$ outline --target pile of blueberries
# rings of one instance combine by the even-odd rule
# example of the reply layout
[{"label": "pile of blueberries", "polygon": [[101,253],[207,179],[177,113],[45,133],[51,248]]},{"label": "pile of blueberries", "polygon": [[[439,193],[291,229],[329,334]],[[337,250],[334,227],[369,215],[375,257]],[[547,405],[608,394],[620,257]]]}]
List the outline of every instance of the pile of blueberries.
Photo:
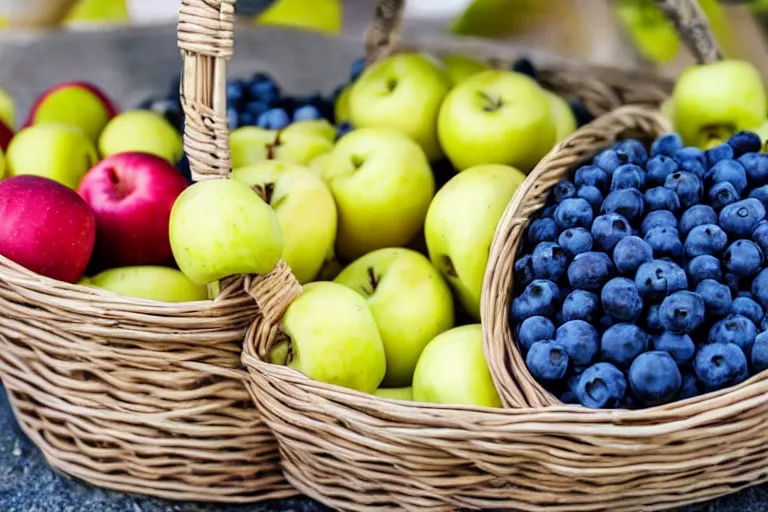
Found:
[{"label": "pile of blueberries", "polygon": [[640,408],[668,403],[732,386],[768,368],[768,268],[768,219],[768,155],[761,152],[761,139],[752,132],[738,132],[725,143],[704,151],[684,145],[678,134],[666,134],[653,142],[649,151],[639,140],[627,139],[599,153],[590,164],[578,168],[573,177],[554,186],[547,205],[529,225],[523,247],[514,267],[516,293],[509,312],[513,333],[533,377],[564,402],[594,408]]}]

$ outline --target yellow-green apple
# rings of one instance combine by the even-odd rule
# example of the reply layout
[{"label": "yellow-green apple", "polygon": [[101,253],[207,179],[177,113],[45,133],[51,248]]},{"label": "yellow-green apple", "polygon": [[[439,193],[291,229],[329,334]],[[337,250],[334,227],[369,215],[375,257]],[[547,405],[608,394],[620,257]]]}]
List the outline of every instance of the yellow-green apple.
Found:
[{"label": "yellow-green apple", "polygon": [[172,209],[169,224],[169,234],[172,251],[180,270],[196,284],[207,284],[231,275],[244,274],[263,274],[272,270],[282,256],[283,245],[279,222],[273,209],[263,201],[261,197],[247,185],[237,180],[229,179],[213,179],[195,183],[179,195]]},{"label": "yellow-green apple", "polygon": [[230,136],[231,155],[233,168],[256,164],[262,161],[270,159],[296,163],[303,165],[307,165],[318,155],[329,152],[333,147],[333,141],[329,140],[326,136],[300,129],[295,131],[286,133],[249,126],[234,130]]},{"label": "yellow-green apple", "polygon": [[738,60],[723,60],[716,63],[692,66],[686,69],[676,81],[673,92],[675,129],[679,132],[686,145],[704,146],[709,139],[714,138],[725,140],[736,131],[753,129],[761,125],[766,119],[767,100],[765,87],[760,72],[749,62]]},{"label": "yellow-green apple", "polygon": [[659,109],[660,114],[671,124],[674,125],[674,101],[672,97],[669,97],[663,101],[660,106]]},{"label": "yellow-green apple", "polygon": [[[295,133],[322,137],[333,143],[336,137],[336,130],[333,125],[324,119],[315,119],[311,120],[301,120],[292,123],[280,131],[282,140],[290,140],[290,136]],[[288,139],[284,138],[288,135]]]},{"label": "yellow-green apple", "polygon": [[190,280],[179,270],[162,266],[131,266],[108,269],[90,278],[86,285],[111,291],[115,293],[127,296],[165,302],[186,302],[207,300],[208,296],[206,286],[194,283]]},{"label": "yellow-green apple", "polygon": [[424,231],[430,259],[454,290],[460,303],[467,314],[478,321],[482,285],[490,248],[497,224],[517,188],[525,180],[525,175],[515,168],[497,164],[488,164],[471,168],[458,174],[439,190],[431,204],[426,218]]},{"label": "yellow-green apple", "polygon": [[254,126],[248,126],[233,130],[230,135],[230,146],[232,165],[234,169],[255,164],[267,159],[267,146],[275,142],[277,135],[277,131]]},{"label": "yellow-green apple", "polygon": [[7,172],[8,176],[27,175],[35,175],[50,178],[73,189],[77,188],[84,174],[98,162],[98,155],[93,143],[79,128],[63,123],[40,123],[21,130],[12,140],[6,153],[7,163]]},{"label": "yellow-green apple", "polygon": [[447,156],[459,171],[481,164],[504,164],[514,166],[528,172],[555,144],[556,130],[550,102],[545,91],[532,79],[522,74],[503,70],[490,70],[469,77],[452,89],[443,102],[438,119],[439,140]]},{"label": "yellow-green apple", "polygon": [[322,173],[325,165],[329,159],[330,155],[330,152],[318,155],[311,160],[307,166],[309,170],[316,174],[318,177],[322,177]]},{"label": "yellow-green apple", "polygon": [[349,122],[350,118],[349,109],[349,97],[352,85],[348,85],[343,88],[341,92],[335,100],[334,111],[335,122],[338,124]]},{"label": "yellow-green apple", "polygon": [[441,58],[446,67],[446,71],[454,86],[469,77],[484,71],[492,69],[490,65],[467,56],[461,55],[448,55]]},{"label": "yellow-green apple", "polygon": [[15,103],[11,95],[4,89],[0,87],[0,119],[12,132],[16,125],[15,120],[15,111],[16,113]]},{"label": "yellow-green apple", "polygon": [[396,400],[411,401],[413,400],[413,392],[412,387],[408,387],[396,388],[379,388],[375,390],[373,394],[381,398]]},{"label": "yellow-green apple", "polygon": [[765,143],[768,138],[768,120],[767,120],[759,126],[754,129],[753,131],[760,137],[762,142]]},{"label": "yellow-green apple", "polygon": [[327,186],[318,176],[299,164],[274,160],[266,160],[254,165],[237,168],[232,172],[232,178],[240,181],[255,189],[275,212],[279,221],[283,240],[283,258],[302,285],[315,279],[326,260],[333,257],[337,226],[337,212],[334,200]]},{"label": "yellow-green apple", "polygon": [[545,90],[546,95],[550,101],[551,112],[555,123],[556,129],[555,142],[558,143],[574,132],[577,128],[577,122],[574,114],[569,104],[564,98],[553,92]]},{"label": "yellow-green apple", "polygon": [[436,336],[452,327],[454,319],[453,300],[450,290],[441,276],[426,257],[414,251],[403,248],[385,248],[366,254],[349,265],[333,281],[348,286],[365,298],[376,320],[386,353],[387,369],[383,384],[388,387],[402,387],[410,384],[417,361],[426,344]]},{"label": "yellow-green apple", "polygon": [[5,155],[1,149],[0,151],[0,179],[1,179],[6,176],[5,175],[6,167],[6,162]]},{"label": "yellow-green apple", "polygon": [[358,294],[342,285],[330,282],[315,282],[304,286],[303,293],[291,303],[283,317],[281,326],[290,341],[275,347],[269,357],[270,361],[288,366],[315,380],[370,393],[377,389],[383,378],[386,370],[386,358],[383,344],[374,317],[364,299]]},{"label": "yellow-green apple", "polygon": [[388,128],[396,130],[410,138],[420,145],[430,160],[438,160],[442,155],[437,135],[437,118],[441,103],[450,89],[451,83],[445,71],[424,55],[416,54],[399,54],[384,59],[367,68],[352,86],[349,96],[349,113],[351,124],[357,128]]},{"label": "yellow-green apple", "polygon": [[428,161],[420,146],[404,135],[393,130],[377,128],[356,129],[338,141],[323,169],[323,179],[329,186],[337,204],[339,219],[337,243],[337,253],[345,260],[352,260],[379,248],[405,246],[421,228],[430,202],[434,194],[434,178]]},{"label": "yellow-green apple", "polygon": [[117,153],[130,152],[143,152],[153,154],[167,160],[174,165],[179,162],[183,154],[182,134],[161,115],[152,111],[139,109],[124,112],[116,116],[106,125],[99,138],[98,145],[102,156],[107,157]]},{"label": "yellow-green apple", "polygon": [[501,407],[501,401],[495,387],[484,355],[481,324],[471,324],[452,329],[441,334],[428,343],[418,362],[413,379],[413,401],[445,404]]},{"label": "yellow-green apple", "polygon": [[39,96],[33,105],[24,126],[29,126],[40,123],[55,122],[70,124],[82,130],[95,144],[105,126],[117,114],[117,109],[108,97],[95,85],[85,82],[71,82],[58,85],[47,90]]},{"label": "yellow-green apple", "polygon": [[26,175],[7,178],[0,182],[0,255],[5,257],[34,272],[50,278],[76,284],[82,277],[92,253],[96,236],[96,222],[94,212],[75,191],[53,180],[41,176]]},{"label": "yellow-green apple", "polygon": [[119,153],[106,158],[85,174],[78,188],[78,192],[95,212],[97,221],[97,241],[92,260],[93,268],[99,270],[116,267],[147,265],[165,265],[173,263],[168,231],[170,213],[176,199],[187,186],[184,176],[167,160],[148,153]]}]

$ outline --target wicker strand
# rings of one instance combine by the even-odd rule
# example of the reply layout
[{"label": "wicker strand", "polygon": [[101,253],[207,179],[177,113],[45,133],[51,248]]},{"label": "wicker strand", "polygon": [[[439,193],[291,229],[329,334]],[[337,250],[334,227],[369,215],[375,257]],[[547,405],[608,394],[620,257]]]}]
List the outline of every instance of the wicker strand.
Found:
[{"label": "wicker strand", "polygon": [[701,64],[706,64],[716,62],[722,59],[722,54],[719,48],[706,16],[697,0],[655,0],[656,3],[672,23],[696,59]]},{"label": "wicker strand", "polygon": [[374,12],[374,19],[369,28],[366,35],[366,66],[369,66],[389,55],[397,43],[399,38],[405,6],[405,0],[377,0]]}]

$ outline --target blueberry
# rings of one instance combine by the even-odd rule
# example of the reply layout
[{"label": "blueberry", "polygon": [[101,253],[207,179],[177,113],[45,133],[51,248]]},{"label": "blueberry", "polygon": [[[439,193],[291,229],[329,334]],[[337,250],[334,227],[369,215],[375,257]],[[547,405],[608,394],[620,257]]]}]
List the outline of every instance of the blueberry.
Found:
[{"label": "blueberry", "polygon": [[730,312],[732,301],[731,291],[729,287],[719,282],[712,279],[704,279],[696,286],[696,291],[704,301],[707,315],[711,315],[716,317],[720,317],[724,316]]},{"label": "blueberry", "polygon": [[544,279],[557,282],[566,274],[568,264],[568,259],[566,253],[560,246],[553,242],[541,242],[535,248],[532,254],[532,261],[535,278]]},{"label": "blueberry", "polygon": [[293,121],[311,120],[322,119],[322,115],[315,106],[311,105],[305,105],[295,110],[293,114]]},{"label": "blueberry", "polygon": [[692,206],[684,211],[680,219],[678,228],[682,235],[687,235],[691,229],[699,225],[708,224],[716,224],[718,221],[718,217],[713,208],[707,205],[699,204]]},{"label": "blueberry", "polygon": [[513,62],[510,67],[512,71],[526,75],[534,80],[538,81],[536,68],[530,59],[524,57],[520,57]]},{"label": "blueberry", "polygon": [[601,360],[614,364],[618,368],[624,369],[628,368],[636,357],[648,349],[649,337],[644,331],[634,324],[626,323],[617,323],[606,330],[603,334],[601,340]]},{"label": "blueberry", "polygon": [[737,158],[747,153],[758,152],[761,150],[761,141],[759,136],[752,132],[744,131],[740,131],[731,136],[727,143],[733,147],[734,151],[734,156]]},{"label": "blueberry", "polygon": [[694,147],[684,147],[676,152],[674,157],[678,164],[681,171],[690,172],[701,178],[703,177],[708,168],[707,159],[704,153],[701,149]]},{"label": "blueberry", "polygon": [[764,331],[756,336],[751,354],[751,360],[754,372],[758,373],[768,369],[768,331]]},{"label": "blueberry", "polygon": [[749,319],[757,326],[761,325],[765,317],[762,307],[750,297],[746,296],[737,296],[732,303],[730,313],[734,315],[741,315]]},{"label": "blueberry", "polygon": [[589,228],[593,220],[593,211],[590,204],[584,198],[572,197],[563,200],[559,203],[554,214],[554,218],[558,225],[562,229],[566,229],[574,227],[584,227]]},{"label": "blueberry", "polygon": [[545,383],[550,383],[562,379],[565,375],[568,368],[569,360],[568,354],[562,346],[556,343],[545,341],[537,341],[531,347],[526,356],[526,365],[533,376],[539,381]]},{"label": "blueberry", "polygon": [[559,395],[558,399],[565,405],[579,405],[578,397],[574,391],[567,389]]},{"label": "blueberry", "polygon": [[694,362],[694,370],[699,381],[707,391],[713,391],[725,388],[742,382],[748,378],[748,371],[747,358],[741,349],[736,344],[719,342],[701,345],[698,350]]},{"label": "blueberry", "polygon": [[654,304],[649,306],[646,313],[645,324],[645,330],[650,333],[659,333],[663,331],[663,327],[660,321],[659,312],[660,305]]},{"label": "blueberry", "polygon": [[673,158],[663,155],[657,155],[650,159],[647,164],[646,184],[650,186],[663,186],[667,177],[668,176],[679,170],[679,165]]},{"label": "blueberry", "polygon": [[653,261],[653,250],[651,246],[642,239],[636,236],[629,236],[620,240],[616,245],[613,251],[613,261],[618,271],[623,274],[629,274],[633,276],[637,269],[642,263]]},{"label": "blueberry", "polygon": [[762,185],[768,183],[768,155],[757,152],[753,152],[744,154],[738,158],[739,163],[741,163],[745,170],[750,182],[754,185]]},{"label": "blueberry", "polygon": [[517,341],[522,348],[527,351],[535,342],[555,339],[555,326],[551,320],[542,316],[534,316],[524,319],[517,329]]},{"label": "blueberry", "polygon": [[532,257],[529,253],[518,258],[515,262],[513,272],[516,286],[524,287],[528,285],[534,278],[533,266],[532,261]]},{"label": "blueberry", "polygon": [[601,291],[601,300],[604,311],[619,321],[630,322],[634,322],[639,316],[643,308],[643,300],[633,280],[621,277],[617,277],[612,279],[606,283]]},{"label": "blueberry", "polygon": [[622,165],[629,163],[629,157],[626,153],[612,149],[606,149],[597,155],[594,159],[594,165],[596,165],[610,174],[612,174],[616,169]]},{"label": "blueberry", "polygon": [[693,360],[696,348],[692,338],[687,334],[681,334],[668,331],[664,331],[653,339],[653,350],[660,351],[668,352],[677,365],[687,365]]},{"label": "blueberry", "polygon": [[571,286],[575,289],[582,289],[594,291],[600,290],[604,284],[608,281],[615,271],[613,264],[605,253],[589,251],[576,255],[568,268],[568,278]]},{"label": "blueberry", "polygon": [[734,293],[738,292],[742,286],[742,282],[741,277],[731,273],[726,272],[724,276],[724,282],[732,291]]},{"label": "blueberry", "polygon": [[238,122],[238,126],[256,126],[256,117],[254,114],[247,112],[243,112],[239,114]]},{"label": "blueberry", "polygon": [[749,193],[748,197],[758,199],[764,206],[768,204],[768,185],[763,185],[754,189]]},{"label": "blueberry", "polygon": [[561,312],[563,321],[565,322],[573,320],[583,320],[592,323],[597,320],[600,315],[600,300],[596,294],[585,290],[573,290],[565,299],[563,303]]},{"label": "blueberry", "polygon": [[683,245],[680,240],[679,233],[675,228],[660,227],[651,229],[645,234],[644,239],[652,249],[655,258],[659,258],[668,257],[677,259],[683,254]]},{"label": "blueberry", "polygon": [[645,173],[642,168],[634,164],[624,164],[616,169],[613,173],[610,186],[610,190],[613,191],[630,188],[639,189],[644,188],[645,184]]},{"label": "blueberry", "polygon": [[664,155],[672,158],[676,153],[676,152],[684,147],[683,141],[679,135],[675,133],[669,133],[661,136],[654,141],[651,147],[651,153],[653,156],[660,155]]},{"label": "blueberry", "polygon": [[723,255],[723,262],[727,270],[734,275],[741,277],[747,277],[755,274],[759,271],[763,261],[763,253],[760,247],[754,241],[741,239],[734,242],[728,247]]},{"label": "blueberry", "polygon": [[290,123],[290,119],[286,111],[281,108],[277,108],[266,111],[257,118],[257,125],[262,128],[273,130],[280,130],[285,127]]},{"label": "blueberry", "polygon": [[257,117],[270,109],[270,105],[262,101],[249,101],[244,107],[244,111],[254,115],[254,117]]},{"label": "blueberry", "polygon": [[751,320],[742,315],[732,315],[715,323],[709,331],[708,340],[709,343],[733,343],[740,347],[743,352],[748,356],[754,343],[757,332],[757,328]]},{"label": "blueberry", "polygon": [[574,181],[577,187],[588,185],[597,187],[602,192],[607,192],[611,179],[608,172],[595,165],[587,165],[581,167],[576,171]]},{"label": "blueberry", "polygon": [[265,75],[261,74],[257,74],[252,78],[250,83],[247,88],[248,96],[254,100],[261,100],[272,104],[278,100],[280,96],[280,92],[278,86],[272,79]]},{"label": "blueberry", "polygon": [[560,292],[558,286],[554,283],[548,280],[536,279],[526,286],[522,294],[513,300],[511,307],[511,314],[513,319],[517,320],[521,320],[531,316],[535,316],[539,315],[551,318],[553,317],[557,308],[560,298]]},{"label": "blueberry", "polygon": [[603,195],[597,187],[588,185],[585,185],[578,188],[577,192],[577,196],[586,200],[590,205],[594,211],[598,211],[601,206],[604,199]]},{"label": "blueberry", "polygon": [[227,101],[228,105],[237,106],[244,100],[245,94],[245,89],[246,85],[244,81],[240,80],[234,80],[227,83],[226,89],[226,93]]},{"label": "blueberry", "polygon": [[677,228],[678,224],[678,220],[672,212],[665,210],[657,210],[649,213],[646,216],[641,225],[641,231],[644,236],[651,229],[660,227]]},{"label": "blueberry", "polygon": [[348,133],[354,130],[354,127],[349,122],[345,122],[338,125],[337,126],[336,140],[340,139],[341,138]]},{"label": "blueberry", "polygon": [[240,125],[239,115],[236,109],[231,107],[227,109],[227,122],[229,130],[232,131],[238,128]]},{"label": "blueberry", "polygon": [[635,285],[644,299],[651,300],[658,300],[668,295],[688,288],[688,284],[687,277],[683,269],[677,264],[669,260],[657,259],[647,263],[643,263],[639,268],[635,276]]},{"label": "blueberry", "polygon": [[713,184],[727,182],[731,183],[739,196],[743,193],[747,186],[747,175],[745,169],[738,161],[732,160],[723,160],[714,165],[710,171],[706,174],[705,181],[708,184]]},{"label": "blueberry", "polygon": [[665,298],[661,304],[659,312],[661,322],[665,329],[677,333],[691,333],[704,321],[705,313],[705,303],[702,297],[698,293],[687,291],[678,291]]},{"label": "blueberry", "polygon": [[720,182],[722,183],[717,183],[709,189],[708,196],[711,207],[715,209],[719,210],[730,204],[734,203],[740,200],[741,198],[739,194],[730,182]]},{"label": "blueberry", "polygon": [[600,212],[602,214],[615,213],[619,214],[631,223],[638,222],[642,219],[644,208],[644,199],[642,193],[638,190],[634,188],[627,188],[614,191],[608,194],[602,204]]},{"label": "blueberry", "polygon": [[350,70],[350,79],[349,77],[350,82],[356,81],[365,69],[366,62],[365,58],[362,57],[355,60],[352,64]]},{"label": "blueberry", "polygon": [[626,393],[627,385],[623,373],[610,363],[601,362],[593,365],[586,369],[579,378],[576,387],[576,394],[580,403],[586,407],[598,409],[603,408],[614,408],[619,406]]},{"label": "blueberry", "polygon": [[593,242],[592,235],[587,229],[579,227],[564,230],[559,236],[557,240],[558,243],[571,258],[578,254],[592,250]]},{"label": "blueberry", "polygon": [[597,330],[590,324],[582,320],[572,320],[564,323],[556,330],[556,343],[562,346],[568,354],[573,365],[577,367],[586,367],[590,365],[596,357],[599,347],[599,343]]},{"label": "blueberry", "polygon": [[763,252],[764,256],[768,250],[768,221],[761,221],[751,234],[751,239],[758,244]]},{"label": "blueberry", "polygon": [[627,139],[617,144],[617,150],[624,152],[628,157],[630,163],[642,166],[646,164],[648,158],[648,154],[642,143],[634,139]]},{"label": "blueberry", "polygon": [[616,323],[615,319],[610,315],[608,314],[604,314],[606,315],[601,316],[598,323],[599,327],[604,330],[608,328]]},{"label": "blueberry", "polygon": [[680,202],[675,192],[668,188],[661,186],[647,189],[644,195],[645,206],[645,210],[649,212],[659,210],[668,210],[672,212],[677,212],[680,208]]},{"label": "blueberry", "polygon": [[733,149],[729,144],[724,143],[713,147],[705,151],[706,158],[708,163],[710,167],[714,166],[718,162],[733,159],[734,155]]},{"label": "blueberry", "polygon": [[686,208],[699,203],[702,197],[703,187],[700,179],[694,173],[678,171],[666,177],[664,186],[673,190],[677,195],[680,201],[682,208]]},{"label": "blueberry", "polygon": [[564,199],[572,197],[576,197],[577,187],[569,180],[562,180],[553,186],[551,193],[551,197],[555,204],[561,203]]},{"label": "blueberry", "polygon": [[532,247],[544,241],[556,241],[558,236],[559,230],[557,224],[552,218],[544,218],[534,219],[528,227],[527,238]]},{"label": "blueberry", "polygon": [[700,255],[691,259],[688,265],[688,275],[691,282],[695,285],[706,279],[711,279],[718,280],[722,279],[720,260],[712,255]]},{"label": "blueberry", "polygon": [[682,378],[682,384],[678,400],[683,400],[695,397],[700,394],[698,387],[698,380],[695,373],[689,370],[685,370],[681,372]]},{"label": "blueberry", "polygon": [[631,390],[636,398],[645,405],[652,406],[667,403],[673,400],[678,394],[682,384],[682,377],[676,363],[668,353],[663,351],[650,351],[639,355],[634,361],[630,367],[628,375]]},{"label": "blueberry", "polygon": [[617,213],[611,213],[598,216],[595,218],[591,227],[591,233],[596,246],[606,251],[612,251],[616,244],[623,238],[631,235],[632,231],[628,220],[623,216]]},{"label": "blueberry", "polygon": [[694,227],[688,234],[685,241],[684,247],[686,255],[690,258],[701,255],[709,254],[710,255],[720,255],[725,248],[728,241],[726,233],[716,224],[705,224]]},{"label": "blueberry", "polygon": [[595,117],[584,104],[583,101],[574,98],[569,100],[568,103],[573,114],[576,120],[577,127],[580,127],[593,121]]},{"label": "blueberry", "polygon": [[742,237],[751,235],[754,230],[757,226],[760,220],[764,220],[766,213],[766,208],[758,199],[752,198],[748,198],[729,205],[723,208],[719,215],[720,226],[730,235]]}]

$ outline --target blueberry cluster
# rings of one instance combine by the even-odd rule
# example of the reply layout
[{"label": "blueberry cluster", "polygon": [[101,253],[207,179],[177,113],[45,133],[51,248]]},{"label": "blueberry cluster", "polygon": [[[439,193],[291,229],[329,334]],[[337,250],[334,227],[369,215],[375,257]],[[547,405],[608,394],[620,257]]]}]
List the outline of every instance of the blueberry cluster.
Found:
[{"label": "blueberry cluster", "polygon": [[659,405],[735,385],[768,368],[768,270],[765,263],[768,252],[768,155],[761,153],[761,140],[752,132],[738,132],[725,143],[704,151],[684,145],[678,134],[667,134],[654,141],[649,150],[637,140],[627,139],[598,154],[589,165],[581,166],[571,178],[554,186],[547,205],[529,225],[521,254],[514,265],[516,288],[510,311],[512,330],[532,375],[565,403],[578,403],[591,408],[637,408]]}]

